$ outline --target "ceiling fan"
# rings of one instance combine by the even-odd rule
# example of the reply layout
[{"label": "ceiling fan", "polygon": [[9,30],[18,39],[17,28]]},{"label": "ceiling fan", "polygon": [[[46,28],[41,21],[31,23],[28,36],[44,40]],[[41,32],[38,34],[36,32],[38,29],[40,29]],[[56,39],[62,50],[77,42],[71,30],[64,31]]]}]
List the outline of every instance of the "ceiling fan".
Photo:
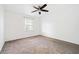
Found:
[{"label": "ceiling fan", "polygon": [[46,4],[42,5],[44,6],[37,6],[39,7],[33,6],[36,10],[32,11],[32,13],[39,11],[38,13],[41,14],[41,10],[43,12],[48,12],[50,11],[43,9],[48,5]]}]

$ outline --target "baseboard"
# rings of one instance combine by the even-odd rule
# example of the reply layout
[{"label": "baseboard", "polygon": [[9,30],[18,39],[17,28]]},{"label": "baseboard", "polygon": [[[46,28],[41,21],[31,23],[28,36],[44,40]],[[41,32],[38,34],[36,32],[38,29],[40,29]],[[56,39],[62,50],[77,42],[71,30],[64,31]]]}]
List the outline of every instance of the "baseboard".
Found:
[{"label": "baseboard", "polygon": [[0,48],[0,53],[5,43],[4,41]]},{"label": "baseboard", "polygon": [[[57,37],[54,36],[54,35],[42,34],[40,35],[48,37],[51,38],[53,38],[64,41],[68,42],[79,45],[79,43],[74,41],[66,40],[65,38],[65,40],[61,38]],[[22,39],[35,36],[39,36],[37,35],[33,35],[31,36],[20,38],[15,39],[6,41],[6,42],[15,40]]]},{"label": "baseboard", "polygon": [[42,36],[43,36],[56,39],[59,40],[65,41],[71,43],[79,45],[79,43],[67,40],[63,40],[62,38],[58,38],[52,35],[42,34]]},{"label": "baseboard", "polygon": [[37,36],[41,36],[39,35],[34,35],[26,37],[24,37],[15,39],[9,40],[4,41],[7,42],[17,40],[28,38]]}]

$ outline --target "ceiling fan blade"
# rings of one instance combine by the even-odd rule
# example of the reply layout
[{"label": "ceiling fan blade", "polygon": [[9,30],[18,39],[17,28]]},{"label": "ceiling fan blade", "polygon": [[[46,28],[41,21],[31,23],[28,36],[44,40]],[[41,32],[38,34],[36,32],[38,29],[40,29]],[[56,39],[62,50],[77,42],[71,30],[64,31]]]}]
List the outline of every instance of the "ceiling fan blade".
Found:
[{"label": "ceiling fan blade", "polygon": [[48,10],[47,10],[42,10],[40,11],[49,12]]},{"label": "ceiling fan blade", "polygon": [[34,6],[32,6],[36,9],[40,9],[38,8]]},{"label": "ceiling fan blade", "polygon": [[39,8],[42,9],[46,7],[48,5],[46,4],[45,4],[41,7]]},{"label": "ceiling fan blade", "polygon": [[34,10],[36,11],[32,11],[32,13],[37,11],[39,10]]}]

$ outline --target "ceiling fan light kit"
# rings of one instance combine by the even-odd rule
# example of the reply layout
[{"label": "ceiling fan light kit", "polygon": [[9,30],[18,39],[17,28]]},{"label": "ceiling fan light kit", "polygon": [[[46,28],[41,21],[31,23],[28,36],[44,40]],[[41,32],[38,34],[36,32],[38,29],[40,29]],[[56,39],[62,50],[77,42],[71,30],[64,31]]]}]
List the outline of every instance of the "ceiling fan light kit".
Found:
[{"label": "ceiling fan light kit", "polygon": [[38,12],[40,16],[42,10],[42,12],[48,12],[50,11],[43,9],[48,5],[46,4],[42,5],[44,6],[37,6],[39,7],[33,6],[33,8],[37,9],[31,12],[33,13],[38,11],[40,12]]}]

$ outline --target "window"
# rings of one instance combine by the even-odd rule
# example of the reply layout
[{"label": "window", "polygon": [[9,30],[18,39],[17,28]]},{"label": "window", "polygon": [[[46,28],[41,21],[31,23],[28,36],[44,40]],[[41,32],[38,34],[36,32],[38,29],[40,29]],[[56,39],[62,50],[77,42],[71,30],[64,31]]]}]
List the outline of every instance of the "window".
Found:
[{"label": "window", "polygon": [[33,30],[33,23],[32,19],[25,18],[25,29],[28,30]]}]

